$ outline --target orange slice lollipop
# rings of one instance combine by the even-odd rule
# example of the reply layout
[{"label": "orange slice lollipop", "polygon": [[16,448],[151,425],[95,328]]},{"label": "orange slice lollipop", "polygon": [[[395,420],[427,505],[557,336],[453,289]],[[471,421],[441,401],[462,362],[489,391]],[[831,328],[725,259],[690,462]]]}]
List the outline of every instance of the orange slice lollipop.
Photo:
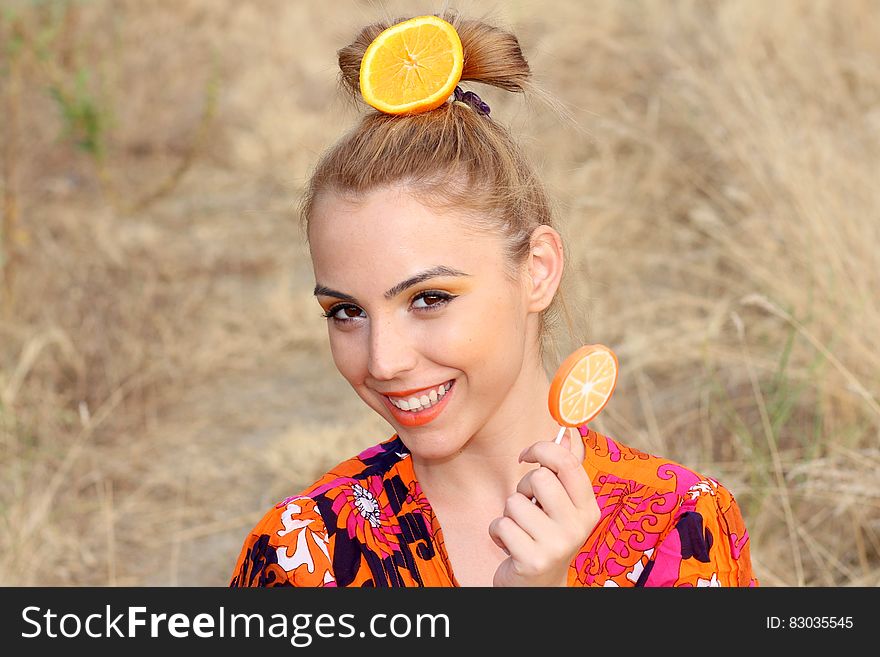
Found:
[{"label": "orange slice lollipop", "polygon": [[578,427],[594,419],[605,407],[612,395],[618,378],[618,359],[612,350],[602,344],[594,344],[581,347],[568,356],[562,363],[555,374],[549,392],[549,411],[562,427]]}]

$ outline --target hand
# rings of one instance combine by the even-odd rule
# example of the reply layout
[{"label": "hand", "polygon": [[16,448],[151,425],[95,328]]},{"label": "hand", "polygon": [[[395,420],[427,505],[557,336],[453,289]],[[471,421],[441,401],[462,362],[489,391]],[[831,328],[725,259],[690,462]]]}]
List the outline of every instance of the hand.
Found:
[{"label": "hand", "polygon": [[507,500],[502,516],[492,521],[489,526],[489,533],[495,543],[510,556],[499,565],[494,576],[493,586],[566,586],[570,562],[592,531],[599,519],[600,512],[593,493],[592,484],[582,465],[570,450],[570,440],[567,431],[560,444],[549,441],[539,441],[527,448],[519,457],[520,462],[538,463],[540,467],[529,472],[520,481],[515,492]]}]

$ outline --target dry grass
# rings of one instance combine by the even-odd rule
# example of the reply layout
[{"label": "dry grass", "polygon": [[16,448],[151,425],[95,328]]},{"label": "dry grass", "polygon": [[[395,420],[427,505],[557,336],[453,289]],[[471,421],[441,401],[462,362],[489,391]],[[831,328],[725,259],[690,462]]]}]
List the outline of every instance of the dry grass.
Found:
[{"label": "dry grass", "polygon": [[[317,306],[310,296],[311,266],[291,212],[302,182],[320,151],[356,118],[335,93],[335,52],[359,25],[384,12],[372,2],[119,2],[7,2],[0,23],[3,316],[0,326],[0,583],[6,585],[225,584],[245,533],[265,508],[346,456],[389,435],[388,427],[361,403],[333,368]],[[752,536],[754,565],[764,585],[880,585],[880,243],[880,188],[875,184],[880,132],[880,18],[871,2],[570,2],[501,3],[492,15],[514,29],[545,86],[570,106],[582,134],[537,106],[492,90],[480,93],[539,161],[560,208],[573,296],[581,299],[581,336],[560,335],[560,353],[588,339],[613,346],[623,373],[614,399],[595,427],[644,450],[669,456],[719,478],[738,496]],[[389,14],[435,11],[439,3],[384,3]]]}]

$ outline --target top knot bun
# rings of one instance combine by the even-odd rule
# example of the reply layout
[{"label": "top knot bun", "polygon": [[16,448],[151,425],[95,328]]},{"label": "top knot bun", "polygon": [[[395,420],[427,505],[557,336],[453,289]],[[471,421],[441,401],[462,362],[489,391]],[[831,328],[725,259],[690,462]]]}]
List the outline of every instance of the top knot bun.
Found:
[{"label": "top knot bun", "polygon": [[[464,58],[461,80],[468,80],[500,88],[512,92],[525,92],[531,72],[516,35],[481,21],[461,18],[458,13],[448,12],[442,15],[434,14],[453,25],[461,40]],[[396,19],[390,23],[378,22],[364,27],[353,42],[338,51],[338,59],[343,87],[358,100],[362,100],[360,88],[360,74],[361,62],[368,47],[379,34],[392,25],[409,19],[405,17]]]}]

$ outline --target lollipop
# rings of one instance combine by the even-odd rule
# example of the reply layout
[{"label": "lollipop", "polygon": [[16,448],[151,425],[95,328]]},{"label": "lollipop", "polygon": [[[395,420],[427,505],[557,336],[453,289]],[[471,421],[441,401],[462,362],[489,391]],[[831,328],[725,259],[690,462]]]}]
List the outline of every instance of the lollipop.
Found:
[{"label": "lollipop", "polygon": [[549,393],[549,409],[551,414],[561,426],[555,442],[560,443],[566,428],[580,426],[594,419],[606,406],[615,388],[618,376],[618,359],[610,348],[600,344],[581,346],[564,360],[553,377]]},{"label": "lollipop", "polygon": [[[618,375],[618,363],[615,353],[609,348],[599,343],[581,347],[568,356],[558,368],[551,383],[548,402],[550,413],[561,426],[555,441],[556,445],[560,443],[566,429],[580,426],[594,419],[606,406],[615,388]],[[537,504],[536,497],[531,497],[532,503]]]}]

